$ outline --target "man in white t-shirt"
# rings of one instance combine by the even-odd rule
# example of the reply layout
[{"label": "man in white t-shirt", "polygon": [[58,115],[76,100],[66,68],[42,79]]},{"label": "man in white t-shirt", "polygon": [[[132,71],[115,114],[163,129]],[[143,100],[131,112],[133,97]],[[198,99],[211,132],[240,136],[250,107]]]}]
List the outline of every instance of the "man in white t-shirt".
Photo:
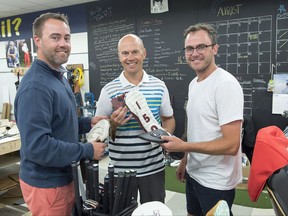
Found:
[{"label": "man in white t-shirt", "polygon": [[174,136],[164,136],[161,138],[169,142],[162,145],[167,151],[182,151],[186,152],[185,156],[181,161],[176,171],[177,179],[186,183],[186,189],[187,209],[188,215],[204,215],[220,200],[225,200],[228,204],[232,216],[231,208],[235,197],[235,188],[237,184],[241,182],[242,176],[240,139],[243,116],[243,92],[239,83],[233,75],[219,67],[215,63],[215,56],[218,52],[217,33],[213,27],[207,24],[196,24],[186,29],[184,34],[185,42],[185,55],[188,65],[195,71],[197,76],[189,83],[188,100],[186,109],[187,117],[187,143]]}]

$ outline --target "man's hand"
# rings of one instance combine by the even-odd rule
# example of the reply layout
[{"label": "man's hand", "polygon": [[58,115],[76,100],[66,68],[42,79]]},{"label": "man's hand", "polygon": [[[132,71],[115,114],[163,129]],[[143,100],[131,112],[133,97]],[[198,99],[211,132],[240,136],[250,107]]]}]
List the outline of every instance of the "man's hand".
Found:
[{"label": "man's hand", "polygon": [[185,158],[183,159],[182,159],[179,165],[176,170],[176,176],[177,180],[179,180],[181,182],[185,182],[186,174],[185,170],[186,170],[187,159]]},{"label": "man's hand", "polygon": [[185,142],[179,138],[175,136],[161,136],[161,140],[162,139],[168,142],[163,143],[159,144],[168,152],[185,152]]},{"label": "man's hand", "polygon": [[105,143],[97,142],[91,142],[92,145],[94,150],[93,159],[96,160],[101,160],[105,152],[105,149],[107,145]]},{"label": "man's hand", "polygon": [[125,118],[126,114],[128,110],[127,107],[119,107],[118,109],[113,112],[111,116],[111,120],[113,121],[116,126],[123,125],[127,123],[132,117],[132,113],[129,117]]},{"label": "man's hand", "polygon": [[92,118],[91,121],[91,128],[101,120],[104,119],[108,119],[108,117],[106,116],[96,116]]}]

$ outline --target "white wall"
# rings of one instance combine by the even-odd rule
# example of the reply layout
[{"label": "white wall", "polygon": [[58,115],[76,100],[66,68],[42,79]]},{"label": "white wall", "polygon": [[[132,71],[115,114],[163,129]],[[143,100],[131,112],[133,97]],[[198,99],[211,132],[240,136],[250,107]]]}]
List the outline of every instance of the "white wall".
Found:
[{"label": "white wall", "polygon": [[[2,104],[8,102],[12,104],[12,108],[11,113],[12,114],[11,119],[14,119],[14,101],[16,93],[16,88],[15,83],[17,80],[17,76],[12,73],[10,68],[8,68],[6,60],[6,42],[0,42],[0,113],[2,113]],[[88,44],[87,31],[82,33],[76,33],[71,35],[71,54],[67,63],[68,64],[83,64],[84,68],[84,84],[81,89],[82,97],[84,101],[84,93],[89,91],[89,73],[88,68],[89,70],[88,61],[89,63],[88,56]],[[32,55],[34,56],[37,54],[33,53]],[[20,81],[21,83],[21,76]]]},{"label": "white wall", "polygon": [[82,32],[84,33],[76,33],[71,35],[71,54],[67,63],[68,64],[83,64],[84,70],[84,84],[81,88],[81,90],[83,101],[84,99],[84,93],[90,91],[89,82],[89,68],[88,49],[88,37],[87,32]]},{"label": "white wall", "polygon": [[6,43],[8,42],[0,42],[0,111],[2,115],[3,102],[4,103],[9,103],[13,104],[16,92],[16,88],[15,83],[17,80],[17,76],[16,76],[11,72],[11,68],[8,68],[6,58]]}]

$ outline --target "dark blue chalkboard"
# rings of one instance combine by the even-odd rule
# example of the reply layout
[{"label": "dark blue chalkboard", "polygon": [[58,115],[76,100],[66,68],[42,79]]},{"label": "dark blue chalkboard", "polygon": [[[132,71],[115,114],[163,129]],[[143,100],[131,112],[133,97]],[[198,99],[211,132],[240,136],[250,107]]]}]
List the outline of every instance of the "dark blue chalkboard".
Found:
[{"label": "dark blue chalkboard", "polygon": [[[267,86],[273,70],[274,73],[281,72],[288,73],[288,16],[286,10],[288,10],[288,2],[283,0],[274,1],[268,0],[257,1],[245,0],[168,0],[169,12],[155,14],[151,12],[151,0],[143,0],[139,1],[127,0],[116,1],[110,0],[93,2],[88,8],[88,31],[90,87],[97,100],[101,89],[105,84],[120,74],[122,69],[117,56],[117,42],[125,33],[135,33],[141,37],[147,50],[147,57],[144,63],[144,69],[149,73],[165,81],[170,93],[175,114],[177,126],[175,134],[180,137],[184,134],[185,118],[184,106],[187,95],[187,89],[190,82],[195,76],[194,71],[186,65],[183,50],[184,43],[183,32],[188,26],[199,22],[206,22],[212,24],[219,33],[218,42],[220,46],[216,61],[217,65],[228,71],[236,77],[242,86],[245,98],[244,113],[252,116],[257,130],[268,125],[276,125],[284,129],[287,121],[280,115],[272,115],[272,93],[267,91]],[[109,32],[108,28],[114,30]]]}]

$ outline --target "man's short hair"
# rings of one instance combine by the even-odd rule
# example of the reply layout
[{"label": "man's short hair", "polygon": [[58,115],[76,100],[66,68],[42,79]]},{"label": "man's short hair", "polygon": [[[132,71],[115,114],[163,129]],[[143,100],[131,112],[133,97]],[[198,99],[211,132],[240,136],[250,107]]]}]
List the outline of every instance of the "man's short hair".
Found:
[{"label": "man's short hair", "polygon": [[217,40],[218,34],[217,32],[212,25],[205,23],[197,23],[199,24],[192,25],[187,28],[184,32],[184,39],[186,39],[187,35],[192,32],[197,32],[195,31],[203,30],[207,32],[212,42],[212,44],[217,44]]}]

